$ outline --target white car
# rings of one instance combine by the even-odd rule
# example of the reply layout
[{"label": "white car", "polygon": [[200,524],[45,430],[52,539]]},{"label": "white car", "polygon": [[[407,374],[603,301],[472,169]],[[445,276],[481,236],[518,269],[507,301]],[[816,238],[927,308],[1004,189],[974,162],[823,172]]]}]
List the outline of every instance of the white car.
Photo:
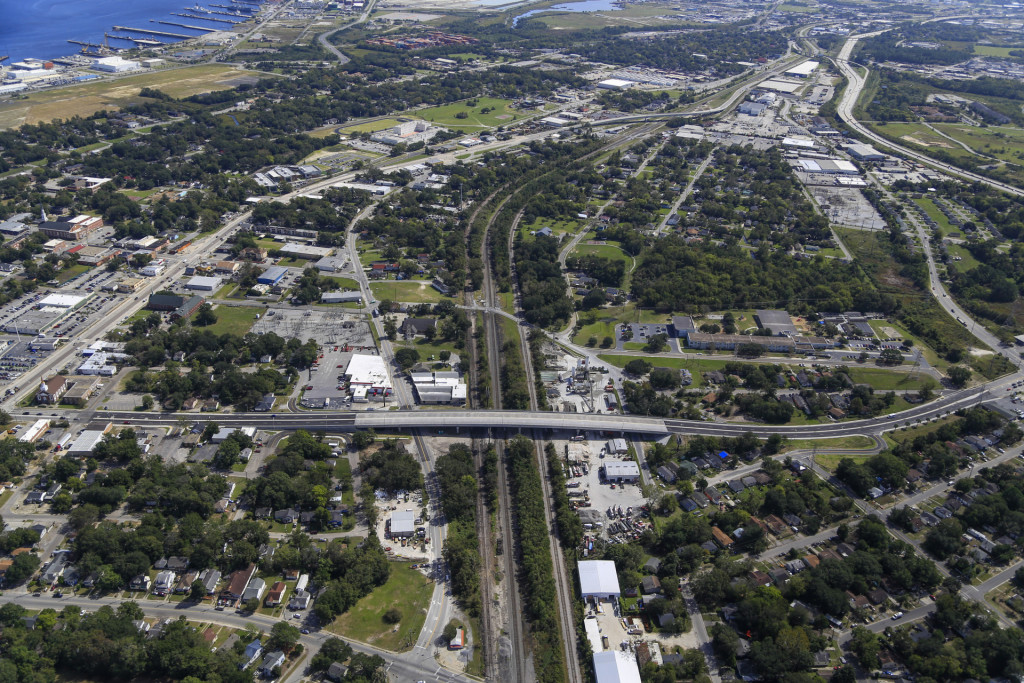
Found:
[{"label": "white car", "polygon": [[891,619],[895,621],[901,619],[904,615],[903,611],[899,611],[892,616]]}]

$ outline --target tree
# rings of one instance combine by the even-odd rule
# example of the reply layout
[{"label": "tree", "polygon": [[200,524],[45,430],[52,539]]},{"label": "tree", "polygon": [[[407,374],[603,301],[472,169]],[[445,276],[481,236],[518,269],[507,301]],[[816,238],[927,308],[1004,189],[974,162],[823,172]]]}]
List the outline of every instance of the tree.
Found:
[{"label": "tree", "polygon": [[970,369],[964,366],[958,365],[953,365],[947,371],[947,375],[951,384],[956,387],[963,387],[970,380],[972,373]]},{"label": "tree", "polygon": [[395,353],[395,360],[403,370],[407,370],[416,364],[420,359],[420,355],[418,350],[411,348],[400,348]]},{"label": "tree", "polygon": [[680,386],[681,380],[679,371],[671,368],[655,368],[650,373],[649,379],[651,386],[657,389],[674,389]]},{"label": "tree", "polygon": [[625,365],[624,370],[631,375],[639,376],[649,373],[652,367],[651,363],[643,359],[635,359],[630,361]]},{"label": "tree", "polygon": [[326,671],[335,662],[343,662],[349,659],[352,655],[352,649],[348,644],[337,638],[331,637],[321,647],[319,651],[311,660],[310,667],[312,671]]},{"label": "tree", "polygon": [[256,612],[259,607],[259,600],[256,598],[251,598],[245,601],[243,605],[243,611],[251,614]]},{"label": "tree", "polygon": [[647,344],[644,348],[645,353],[659,353],[663,351],[667,348],[667,334],[657,334],[650,337]]},{"label": "tree", "polygon": [[200,438],[204,441],[208,441],[213,438],[214,434],[215,436],[219,430],[218,424],[212,421],[205,422],[205,425]]},{"label": "tree", "polygon": [[879,362],[884,365],[900,365],[903,361],[903,357],[898,349],[890,348],[886,348],[881,351],[879,358]]},{"label": "tree", "polygon": [[202,582],[197,579],[192,584],[190,588],[190,598],[196,602],[203,600],[206,596],[206,589]]},{"label": "tree", "polygon": [[382,617],[382,619],[385,623],[393,625],[399,623],[402,618],[402,613],[398,608],[392,607],[386,611]]},{"label": "tree", "polygon": [[17,585],[28,579],[40,567],[40,560],[39,556],[33,553],[21,553],[13,558],[12,564],[6,572],[4,578],[7,585]]},{"label": "tree", "polygon": [[298,641],[300,636],[300,632],[298,628],[286,622],[276,622],[272,628],[270,638],[267,644],[267,650],[280,650],[286,653],[290,652]]},{"label": "tree", "polygon": [[194,325],[202,327],[206,327],[215,324],[218,319],[212,305],[207,302],[203,302],[197,309],[193,322]]},{"label": "tree", "polygon": [[154,405],[154,400],[152,396],[147,394],[142,397],[142,402],[141,406],[143,410],[148,411],[152,409]]}]

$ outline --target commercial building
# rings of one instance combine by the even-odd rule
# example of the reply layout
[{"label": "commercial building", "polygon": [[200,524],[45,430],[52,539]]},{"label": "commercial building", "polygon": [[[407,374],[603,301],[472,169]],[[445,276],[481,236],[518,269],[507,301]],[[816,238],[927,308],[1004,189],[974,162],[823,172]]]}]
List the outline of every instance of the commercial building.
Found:
[{"label": "commercial building", "polygon": [[778,92],[785,94],[791,94],[805,85],[799,82],[781,79],[770,79],[759,84],[758,87],[762,89]]},{"label": "commercial building", "polygon": [[640,476],[639,465],[634,461],[606,461],[604,465],[605,479],[611,482],[636,482]]},{"label": "commercial building", "polygon": [[797,332],[796,328],[787,312],[782,310],[756,310],[754,314],[755,321],[762,330],[769,329],[775,335],[794,336]]},{"label": "commercial building", "polygon": [[581,589],[581,597],[585,600],[589,599],[598,600],[617,600],[621,594],[614,562],[607,560],[589,560],[577,562]]},{"label": "commercial building", "polygon": [[797,169],[809,173],[837,174],[854,175],[859,173],[857,167],[850,161],[839,159],[807,159],[801,158],[796,160]]},{"label": "commercial building", "polygon": [[199,295],[185,296],[170,294],[151,294],[145,308],[156,311],[169,311],[171,320],[176,320],[183,317],[187,317],[196,311],[201,304],[205,302],[205,298]]},{"label": "commercial building", "polygon": [[362,294],[358,291],[348,291],[344,292],[326,292],[321,295],[321,303],[329,304],[338,303],[358,303],[362,302]]},{"label": "commercial building", "polygon": [[46,419],[40,419],[35,422],[20,435],[18,441],[25,443],[31,443],[37,440],[49,429],[50,421]]},{"label": "commercial building", "polygon": [[697,349],[733,350],[739,346],[750,344],[761,346],[769,351],[782,352],[793,352],[803,350],[818,350],[834,348],[835,342],[829,339],[820,337],[808,337],[802,336],[790,337],[746,335],[710,334],[697,332],[690,334],[687,340],[687,347]]},{"label": "commercial building", "polygon": [[65,221],[47,221],[40,224],[38,229],[45,235],[52,238],[75,241],[80,241],[104,225],[102,218],[90,216],[84,214]]},{"label": "commercial building", "polygon": [[99,383],[99,379],[95,377],[84,377],[73,377],[68,389],[62,398],[62,403],[83,407],[98,387]]},{"label": "commercial building", "polygon": [[618,650],[609,650],[592,654],[595,673],[595,679],[597,683],[641,683],[640,672],[636,661],[630,653]]},{"label": "commercial building", "polygon": [[4,330],[11,333],[37,335],[48,330],[63,320],[87,302],[93,295],[80,296],[76,295],[52,294],[41,299],[36,306],[23,312],[16,318],[5,325]]},{"label": "commercial building", "polygon": [[673,316],[671,325],[675,337],[680,338],[687,338],[689,334],[696,331],[696,328],[692,317],[688,316]]},{"label": "commercial building", "polygon": [[403,510],[392,513],[390,520],[390,535],[394,538],[408,538],[413,536],[415,532],[415,521],[417,513],[413,510]]},{"label": "commercial building", "polygon": [[304,259],[317,260],[329,255],[333,252],[333,249],[328,247],[318,247],[290,242],[286,242],[280,249],[281,253],[287,256]]},{"label": "commercial building", "polygon": [[115,291],[122,293],[129,294],[137,291],[145,284],[144,280],[137,278],[127,278],[116,284]]},{"label": "commercial building", "polygon": [[81,246],[68,250],[77,256],[79,265],[98,266],[105,264],[122,253],[119,249],[101,247]]},{"label": "commercial building", "polygon": [[767,109],[767,105],[763,103],[750,101],[747,101],[740,104],[737,109],[740,114],[755,116],[759,116]]},{"label": "commercial building", "polygon": [[815,61],[806,61],[784,72],[786,76],[801,78],[808,78],[815,69],[819,66],[819,62]]},{"label": "commercial building", "polygon": [[92,68],[96,70],[111,73],[119,73],[141,69],[141,66],[139,62],[124,59],[118,56],[111,56],[98,58],[94,60]]},{"label": "commercial building", "polygon": [[364,402],[371,400],[383,400],[393,392],[392,386],[385,362],[381,357],[376,355],[354,354],[351,358],[344,374],[350,385],[350,390],[353,401]]},{"label": "commercial building", "polygon": [[95,447],[102,441],[104,437],[110,430],[109,424],[106,430],[86,430],[73,441],[66,451],[69,455],[76,456],[86,456],[90,455]]},{"label": "commercial building", "polygon": [[256,432],[256,427],[243,427],[239,428],[231,427],[222,427],[211,437],[210,442],[214,444],[218,444],[223,442],[232,434],[236,431],[240,432],[251,439],[255,438]]},{"label": "commercial building", "polygon": [[398,125],[371,135],[371,140],[392,146],[403,143],[408,144],[428,141],[439,133],[441,129],[433,126],[428,121],[417,120],[403,122]]},{"label": "commercial building", "polygon": [[184,285],[188,289],[198,291],[216,291],[220,286],[222,281],[220,277],[206,276],[194,276]]},{"label": "commercial building", "polygon": [[604,80],[597,83],[597,87],[601,89],[618,90],[626,90],[634,86],[636,84],[632,81],[621,79],[613,79]]},{"label": "commercial building", "polygon": [[875,149],[871,145],[859,144],[850,144],[845,147],[845,151],[854,158],[861,161],[884,161],[887,157]]},{"label": "commercial building", "polygon": [[438,372],[414,372],[409,374],[419,401],[423,404],[444,404],[461,405],[465,404],[467,397],[467,386],[458,372],[450,371],[442,371]]},{"label": "commercial building", "polygon": [[113,376],[117,371],[117,363],[127,358],[127,354],[108,352],[95,352],[88,356],[78,368],[77,372],[82,375],[92,375]]},{"label": "commercial building", "polygon": [[154,277],[160,274],[166,267],[165,263],[154,262],[146,265],[139,271],[141,275],[149,277]]},{"label": "commercial building", "polygon": [[272,266],[257,277],[257,282],[261,284],[266,284],[270,286],[276,285],[284,278],[288,271],[287,267],[277,266]]},{"label": "commercial building", "polygon": [[621,438],[612,438],[606,444],[606,449],[609,454],[624,454],[628,453],[628,445],[625,439]]}]

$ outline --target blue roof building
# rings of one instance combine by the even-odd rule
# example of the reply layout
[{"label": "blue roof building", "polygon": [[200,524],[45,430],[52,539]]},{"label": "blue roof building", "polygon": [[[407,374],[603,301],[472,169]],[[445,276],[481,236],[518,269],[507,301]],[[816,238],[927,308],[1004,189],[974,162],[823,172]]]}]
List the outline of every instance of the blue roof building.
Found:
[{"label": "blue roof building", "polygon": [[287,268],[280,266],[272,266],[263,272],[257,279],[257,283],[274,286],[287,274]]}]

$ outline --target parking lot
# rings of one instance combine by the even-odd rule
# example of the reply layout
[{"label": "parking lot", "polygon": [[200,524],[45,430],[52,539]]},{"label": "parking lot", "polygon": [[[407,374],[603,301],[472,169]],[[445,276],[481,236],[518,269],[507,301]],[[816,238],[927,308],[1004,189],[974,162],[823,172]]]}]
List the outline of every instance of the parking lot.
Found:
[{"label": "parking lot", "polygon": [[341,376],[354,352],[378,353],[368,324],[363,315],[342,309],[326,311],[310,309],[272,309],[253,325],[252,331],[257,334],[275,333],[284,338],[294,338],[304,342],[311,339],[319,343],[321,356],[316,363],[300,380],[304,401],[318,401],[328,398],[332,404],[345,398],[348,392],[341,388]]},{"label": "parking lot", "polygon": [[626,455],[608,455],[604,453],[605,441],[599,438],[577,442],[555,441],[559,454],[565,454],[567,445],[574,462],[570,462],[567,478],[570,500],[587,500],[584,495],[589,496],[589,505],[579,508],[586,524],[589,518],[600,522],[602,526],[587,530],[588,534],[614,539],[632,538],[646,522],[640,518],[641,507],[647,503],[639,483],[611,484],[603,481],[600,473],[601,467],[606,461],[627,459]]}]

